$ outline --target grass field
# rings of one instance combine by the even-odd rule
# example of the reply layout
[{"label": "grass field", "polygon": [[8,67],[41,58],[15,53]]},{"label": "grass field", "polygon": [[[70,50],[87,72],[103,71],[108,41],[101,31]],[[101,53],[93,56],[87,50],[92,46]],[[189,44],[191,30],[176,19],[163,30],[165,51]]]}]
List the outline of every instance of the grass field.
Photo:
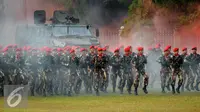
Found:
[{"label": "grass field", "polygon": [[186,92],[179,95],[172,95],[171,93],[163,94],[162,94],[158,92],[153,92],[155,93],[149,93],[148,95],[144,95],[142,92],[139,96],[130,95],[126,94],[122,95],[116,94],[102,94],[102,96],[97,97],[93,95],[85,95],[70,97],[61,96],[57,97],[56,96],[52,97],[29,97],[28,100],[28,108],[26,109],[5,109],[3,103],[3,98],[0,98],[0,112],[200,112],[200,92]]}]

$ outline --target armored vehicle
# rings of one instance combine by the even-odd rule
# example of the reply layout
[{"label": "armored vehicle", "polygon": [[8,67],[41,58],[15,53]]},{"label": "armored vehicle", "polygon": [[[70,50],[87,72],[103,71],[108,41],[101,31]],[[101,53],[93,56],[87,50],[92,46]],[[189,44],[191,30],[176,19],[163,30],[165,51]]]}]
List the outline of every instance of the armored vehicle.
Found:
[{"label": "armored vehicle", "polygon": [[98,38],[99,36],[99,30],[95,29],[88,25],[83,25],[79,24],[79,19],[76,18],[70,15],[68,15],[66,11],[54,11],[53,17],[50,19],[51,23],[52,24],[45,24],[46,20],[45,11],[41,10],[37,10],[34,14],[34,23],[36,24],[30,25],[18,25],[16,31],[16,43],[22,46],[27,45],[33,46],[36,47],[46,46],[53,47],[57,47],[74,46],[87,47],[91,45],[100,45]]}]

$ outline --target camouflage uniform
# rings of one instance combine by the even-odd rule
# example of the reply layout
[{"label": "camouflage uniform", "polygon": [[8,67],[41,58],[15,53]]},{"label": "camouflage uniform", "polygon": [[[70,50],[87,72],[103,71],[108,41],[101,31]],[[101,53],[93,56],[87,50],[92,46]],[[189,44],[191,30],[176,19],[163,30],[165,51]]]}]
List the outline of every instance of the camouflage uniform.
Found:
[{"label": "camouflage uniform", "polygon": [[117,75],[120,79],[120,81],[118,85],[119,87],[121,82],[122,84],[122,77],[121,79],[122,72],[121,74],[122,68],[121,69],[122,65],[121,67],[122,63],[122,57],[119,55],[113,55],[111,58],[110,63],[112,67],[111,71],[112,70],[111,80],[112,79],[113,92],[115,92],[116,85],[117,79]]},{"label": "camouflage uniform", "polygon": [[[183,80],[182,91],[184,91],[185,86],[187,90],[190,91],[190,88],[189,87],[192,83],[194,79],[194,76],[193,76],[191,71],[189,62],[186,60],[188,56],[187,54],[183,54],[181,55],[184,61],[182,66],[183,72]],[[187,83],[186,81],[187,78]]]},{"label": "camouflage uniform", "polygon": [[181,93],[180,92],[179,90],[183,83],[183,74],[181,68],[181,67],[183,63],[183,58],[179,55],[175,56],[177,55],[173,55],[172,60],[172,67],[173,71],[172,69],[172,75],[171,80],[172,80],[171,84],[172,88],[172,93],[175,94],[175,90],[176,78],[178,75],[178,87],[176,89],[177,93]]},{"label": "camouflage uniform", "polygon": [[96,54],[92,53],[89,53],[86,58],[86,62],[88,66],[89,69],[88,74],[89,77],[88,78],[89,87],[88,88],[89,92],[92,93],[93,80],[94,72],[94,61],[93,60],[95,56],[96,58]]},{"label": "camouflage uniform", "polygon": [[35,92],[37,92],[40,93],[37,91],[35,90],[37,89],[38,91],[39,86],[38,83],[39,83],[38,80],[39,80],[38,73],[38,67],[39,69],[38,64],[39,66],[38,60],[39,62],[38,58],[39,58],[37,54],[34,53],[29,56],[27,58],[25,62],[25,63],[28,68],[26,69],[30,69],[31,82],[30,85],[31,95],[34,96],[35,94]]},{"label": "camouflage uniform", "polygon": [[169,88],[170,84],[170,79],[169,81],[170,77],[171,69],[172,57],[171,59],[170,55],[165,55],[161,56],[158,60],[158,61],[161,65],[160,78],[161,76],[161,88],[163,93],[165,93],[165,87]]},{"label": "camouflage uniform", "polygon": [[97,96],[99,96],[99,92],[100,86],[103,86],[101,85],[105,84],[106,78],[107,78],[106,76],[106,72],[105,70],[107,61],[105,56],[102,54],[102,56],[98,55],[93,58],[94,66],[94,76],[93,87],[95,91]]},{"label": "camouflage uniform", "polygon": [[144,84],[143,91],[147,94],[148,93],[146,89],[148,84],[148,80],[149,78],[146,73],[145,70],[145,64],[147,64],[147,61],[146,56],[138,54],[138,56],[137,54],[134,58],[134,61],[135,67],[137,71],[137,73],[134,83],[135,91],[134,91],[136,96],[137,94],[138,96],[138,88],[140,80],[139,82],[139,80],[141,76],[141,74],[144,78],[144,82],[143,80]]},{"label": "camouflage uniform", "polygon": [[58,94],[57,95],[59,94],[63,94],[63,89],[64,79],[64,75],[63,77],[64,73],[62,72],[61,71],[62,67],[61,60],[61,52],[58,51],[55,55],[54,53],[54,58],[55,66],[54,71],[55,69],[55,74],[53,75],[54,81],[53,79],[53,84],[54,94]]},{"label": "camouflage uniform", "polygon": [[68,62],[69,66],[68,64],[69,68],[69,73],[70,71],[69,76],[70,74],[69,79],[68,83],[69,81],[68,96],[71,96],[72,94],[72,88],[73,90],[76,94],[78,94],[77,87],[78,89],[77,85],[78,86],[77,84],[79,80],[80,76],[79,78],[78,68],[79,70],[79,60],[77,56],[69,56],[68,58],[69,60],[69,64]]},{"label": "camouflage uniform", "polygon": [[105,68],[104,68],[106,75],[106,79],[104,83],[102,83],[101,87],[101,91],[106,92],[107,92],[107,88],[109,85],[109,81],[110,71],[110,67],[109,63],[110,59],[110,55],[106,54],[104,54],[105,59],[105,63],[103,64],[105,64]]},{"label": "camouflage uniform", "polygon": [[80,61],[80,71],[81,79],[82,79],[80,83],[82,83],[82,80],[84,82],[85,92],[88,93],[89,91],[89,85],[90,87],[89,83],[90,85],[89,81],[88,68],[88,66],[86,60],[86,56],[82,55],[81,55],[79,59]]},{"label": "camouflage uniform", "polygon": [[54,81],[53,76],[55,73],[55,66],[54,57],[52,55],[48,54],[47,53],[44,57],[40,58],[41,60],[43,69],[41,70],[43,71],[41,75],[45,75],[40,77],[43,77],[42,82],[43,83],[42,86],[43,94],[45,97],[47,93],[51,95],[53,95],[53,79]]},{"label": "camouflage uniform", "polygon": [[133,65],[132,59],[133,59],[132,55],[127,55],[125,54],[122,58],[122,63],[123,73],[121,77],[122,79],[122,81],[119,82],[121,82],[120,85],[119,89],[120,87],[120,91],[121,95],[123,93],[123,89],[126,83],[127,85],[127,90],[130,95],[131,93],[131,88],[133,84],[133,81],[134,77],[132,73],[132,63]]}]

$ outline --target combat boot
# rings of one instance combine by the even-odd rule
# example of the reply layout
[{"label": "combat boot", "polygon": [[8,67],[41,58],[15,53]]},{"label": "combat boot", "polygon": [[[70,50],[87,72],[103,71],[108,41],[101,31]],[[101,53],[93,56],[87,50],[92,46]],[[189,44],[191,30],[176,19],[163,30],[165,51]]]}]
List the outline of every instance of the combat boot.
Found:
[{"label": "combat boot", "polygon": [[144,93],[147,94],[148,94],[147,88],[146,84],[143,88]]},{"label": "combat boot", "polygon": [[162,93],[166,93],[164,88],[162,88]]},{"label": "combat boot", "polygon": [[176,89],[176,91],[179,95],[180,93],[180,91],[181,85],[179,85]]},{"label": "combat boot", "polygon": [[139,88],[135,87],[134,93],[137,97],[138,93],[138,89]]}]

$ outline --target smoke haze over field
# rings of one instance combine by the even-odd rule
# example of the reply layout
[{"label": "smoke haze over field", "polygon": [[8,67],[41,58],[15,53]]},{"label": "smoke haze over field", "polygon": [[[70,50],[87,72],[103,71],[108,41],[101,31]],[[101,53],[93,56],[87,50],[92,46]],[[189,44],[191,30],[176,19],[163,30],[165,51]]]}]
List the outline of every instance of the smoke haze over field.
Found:
[{"label": "smoke haze over field", "polygon": [[[52,17],[54,9],[55,10],[61,10],[65,9],[63,5],[59,5],[47,0],[5,0],[4,4],[5,8],[4,13],[5,11],[5,20],[2,25],[1,24],[2,29],[0,33],[1,39],[1,44],[5,45],[9,44],[13,44],[16,42],[15,37],[16,25],[19,24],[33,24],[33,14],[35,10],[44,10],[46,11],[47,19],[49,19]],[[103,10],[102,7],[101,7],[97,5],[93,5],[95,6],[90,6],[90,11],[89,9],[86,15],[86,17],[82,20],[86,20],[85,22],[101,29],[99,30],[102,32],[100,40],[103,42],[106,38],[111,37],[111,39],[109,43],[107,39],[107,42],[103,43],[103,45],[108,44],[112,46],[117,46],[118,42],[116,38],[118,38],[118,29],[120,26],[120,21],[123,20],[119,18],[125,17],[124,16],[126,12],[124,11],[119,11],[117,14],[109,15],[112,12],[106,13],[107,10]]]}]

